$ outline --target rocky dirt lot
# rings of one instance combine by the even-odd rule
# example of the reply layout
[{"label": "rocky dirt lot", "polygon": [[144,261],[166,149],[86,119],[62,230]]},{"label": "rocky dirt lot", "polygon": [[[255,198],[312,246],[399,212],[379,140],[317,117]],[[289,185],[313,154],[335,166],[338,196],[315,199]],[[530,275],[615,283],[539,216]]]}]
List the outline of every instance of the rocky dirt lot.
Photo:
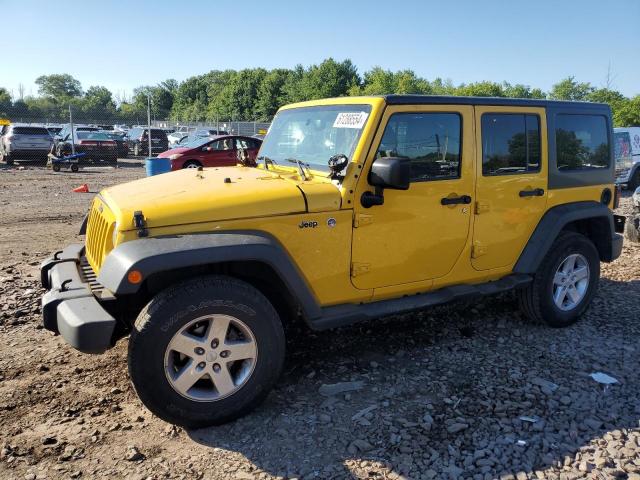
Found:
[{"label": "rocky dirt lot", "polygon": [[[222,478],[245,479],[290,478],[417,478],[522,479],[549,478],[640,479],[640,244],[626,244],[621,259],[604,267],[600,290],[586,316],[572,328],[556,330],[527,323],[518,312],[512,294],[485,299],[477,303],[450,306],[336,331],[313,333],[299,327],[290,338],[285,373],[274,391],[256,412],[230,425],[188,432],[155,419],[139,402],[128,382],[125,339],[103,356],[80,355],[40,326],[38,264],[46,255],[73,240],[92,195],[71,193],[71,188],[86,182],[93,193],[105,186],[142,176],[144,171],[136,166],[114,170],[55,174],[42,169],[0,169],[0,479],[82,478]],[[602,371],[618,380],[611,386],[600,385],[589,375]],[[331,385],[345,381],[352,391],[330,395]],[[621,210],[630,208],[626,199]]]}]

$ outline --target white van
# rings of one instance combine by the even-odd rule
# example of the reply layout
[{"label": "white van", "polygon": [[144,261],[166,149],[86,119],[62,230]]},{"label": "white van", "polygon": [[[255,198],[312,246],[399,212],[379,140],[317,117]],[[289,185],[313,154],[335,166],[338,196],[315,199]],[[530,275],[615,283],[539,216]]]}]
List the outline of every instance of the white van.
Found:
[{"label": "white van", "polygon": [[634,190],[640,185],[640,127],[623,127],[619,128],[614,128],[614,142],[616,183],[621,184],[626,184],[629,189]]}]

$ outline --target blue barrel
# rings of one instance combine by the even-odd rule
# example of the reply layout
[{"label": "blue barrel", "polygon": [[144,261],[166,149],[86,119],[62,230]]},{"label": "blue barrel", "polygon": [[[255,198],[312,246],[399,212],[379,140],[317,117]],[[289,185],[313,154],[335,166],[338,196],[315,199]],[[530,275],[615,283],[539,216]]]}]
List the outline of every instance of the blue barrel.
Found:
[{"label": "blue barrel", "polygon": [[152,176],[164,173],[171,172],[171,160],[168,158],[145,158],[145,165],[147,176]]}]

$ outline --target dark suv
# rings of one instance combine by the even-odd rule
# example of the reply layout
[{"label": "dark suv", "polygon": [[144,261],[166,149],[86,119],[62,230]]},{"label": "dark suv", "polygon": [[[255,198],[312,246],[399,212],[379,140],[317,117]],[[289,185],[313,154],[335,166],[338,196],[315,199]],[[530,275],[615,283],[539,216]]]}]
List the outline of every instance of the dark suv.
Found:
[{"label": "dark suv", "polygon": [[[141,128],[134,128],[128,132],[128,143],[129,151],[133,153],[134,156],[149,155],[149,151],[148,128]],[[165,152],[168,148],[168,139],[166,134],[163,129],[157,128],[151,128],[151,154]]]}]

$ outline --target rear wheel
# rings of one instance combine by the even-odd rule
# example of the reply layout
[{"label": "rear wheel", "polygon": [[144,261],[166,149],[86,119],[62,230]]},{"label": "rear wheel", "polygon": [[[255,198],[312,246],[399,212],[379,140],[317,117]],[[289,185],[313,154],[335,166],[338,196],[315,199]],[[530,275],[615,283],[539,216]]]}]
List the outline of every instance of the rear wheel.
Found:
[{"label": "rear wheel", "polygon": [[188,161],[187,161],[183,164],[183,168],[197,168],[202,166],[203,165],[199,162],[195,160],[190,160]]},{"label": "rear wheel", "polygon": [[59,163],[53,163],[52,165],[52,169],[54,172],[58,172],[62,169],[61,168],[59,164]]},{"label": "rear wheel", "polygon": [[129,372],[134,387],[143,403],[155,414],[166,421],[186,427],[196,428],[225,423],[248,413],[264,399],[279,376],[284,361],[285,345],[283,328],[279,317],[271,304],[257,289],[246,283],[229,277],[207,276],[182,282],[160,293],[143,309],[135,323],[129,344]]},{"label": "rear wheel", "polygon": [[588,307],[597,289],[600,273],[600,265],[598,251],[590,240],[581,234],[570,232],[564,232],[556,240],[539,267],[532,282],[524,288],[517,291],[521,310],[531,319],[538,322],[543,322],[552,327],[565,327],[575,323]]},{"label": "rear wheel", "polygon": [[633,192],[639,185],[640,187],[640,167],[637,167],[634,172],[629,182],[628,183],[627,188]]},{"label": "rear wheel", "polygon": [[[71,164],[70,168],[72,172],[77,172],[79,171],[79,167],[78,164],[74,163],[72,164]],[[59,171],[59,166],[58,169]]]}]

